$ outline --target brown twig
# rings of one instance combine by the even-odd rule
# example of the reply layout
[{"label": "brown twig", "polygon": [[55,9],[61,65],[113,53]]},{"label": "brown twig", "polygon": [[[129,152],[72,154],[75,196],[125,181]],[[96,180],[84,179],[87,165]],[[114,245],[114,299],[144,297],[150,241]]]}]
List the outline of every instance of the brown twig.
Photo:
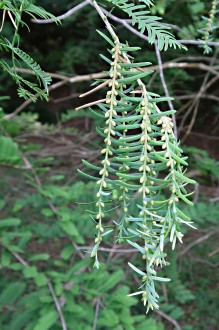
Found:
[{"label": "brown twig", "polygon": [[[204,78],[203,82],[199,91],[190,108],[187,113],[187,117],[189,112],[190,113],[193,109],[193,114],[188,128],[186,132],[186,133],[182,139],[182,141],[186,141],[185,140],[190,133],[193,127],[197,116],[200,103],[200,98],[203,93],[207,90],[208,86],[208,81],[211,71],[209,70],[206,74]],[[217,52],[216,50],[213,58],[212,56],[212,59],[210,63],[210,65],[213,65],[217,54]],[[182,127],[182,122],[181,124],[181,129]]]},{"label": "brown twig", "polygon": [[1,32],[4,26],[4,25],[6,14],[6,13],[7,12],[4,8],[2,18],[2,22],[1,26],[0,31]]},{"label": "brown twig", "polygon": [[210,257],[211,257],[218,253],[219,252],[219,248],[218,248],[207,255]]},{"label": "brown twig", "polygon": [[[70,16],[87,5],[89,4],[89,0],[86,0],[72,8],[68,11],[62,15],[59,16],[55,19],[62,20],[63,20]],[[55,22],[54,19],[32,19],[31,21],[35,23],[42,24],[54,23]]]},{"label": "brown twig", "polygon": [[52,296],[58,313],[59,314],[62,326],[62,328],[63,330],[67,330],[67,327],[64,316],[62,312],[62,310],[58,299],[56,295],[53,287],[50,281],[48,279],[47,283]]},{"label": "brown twig", "polygon": [[219,231],[219,230],[215,229],[209,232],[205,235],[200,237],[191,243],[186,246],[186,248],[181,251],[179,251],[177,258],[182,256],[187,253],[188,253],[188,251],[194,247],[194,246],[199,244],[206,240],[213,235],[217,234]]},{"label": "brown twig", "polygon": [[155,313],[159,315],[163,318],[164,318],[174,325],[177,330],[182,330],[181,326],[179,324],[176,320],[172,318],[168,315],[162,311],[160,310],[155,310]]},{"label": "brown twig", "polygon": [[[158,62],[160,75],[161,82],[165,93],[165,96],[169,98],[170,96],[169,92],[164,75],[163,69],[163,65],[161,57],[160,50],[159,50],[157,42],[155,42],[155,49]],[[174,127],[174,134],[177,139],[177,127],[175,114],[172,114],[172,119]],[[168,100],[167,102],[169,106],[170,110],[174,110],[173,104],[171,100]]]},{"label": "brown twig", "polygon": [[84,97],[93,93],[101,89],[107,85],[108,85],[108,84],[110,81],[110,79],[107,80],[101,84],[92,89],[87,92],[80,95],[80,97]]},{"label": "brown twig", "polygon": [[[62,86],[66,84],[66,83],[70,83],[72,84],[78,82],[84,81],[88,81],[94,79],[102,78],[106,76],[106,74],[102,73],[98,73],[94,74],[91,74],[79,76],[71,77],[71,78],[63,76],[60,76],[61,81],[55,83],[48,88],[49,92]],[[32,99],[29,99],[24,102],[17,108],[16,107],[15,111],[10,114],[4,116],[4,120],[8,120],[12,118],[23,110],[29,105],[33,102]],[[34,74],[34,72],[30,70],[26,70],[31,74]],[[39,98],[39,94],[35,94],[35,98]]]},{"label": "brown twig", "polygon": [[99,99],[101,100],[97,100],[83,105],[74,109],[77,111],[85,108],[87,108],[100,103],[105,103],[106,101],[106,99]]},{"label": "brown twig", "polygon": [[100,302],[100,298],[98,297],[96,300],[95,314],[94,317],[93,328],[91,329],[96,330],[98,317],[99,315]]}]

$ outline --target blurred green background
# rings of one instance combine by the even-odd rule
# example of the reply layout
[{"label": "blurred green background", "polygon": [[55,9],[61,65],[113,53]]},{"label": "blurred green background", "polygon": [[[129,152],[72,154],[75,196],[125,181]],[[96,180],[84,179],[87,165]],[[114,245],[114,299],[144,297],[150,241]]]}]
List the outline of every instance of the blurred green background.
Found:
[{"label": "blurred green background", "polygon": [[[93,270],[87,249],[93,244],[94,224],[85,208],[93,208],[82,203],[93,203],[97,185],[80,177],[76,169],[82,169],[81,159],[85,158],[93,163],[98,162],[98,150],[101,142],[94,129],[98,122],[87,109],[75,112],[74,108],[84,103],[78,96],[89,89],[92,79],[75,83],[67,82],[60,87],[51,90],[49,102],[25,103],[17,96],[16,87],[2,70],[0,74],[0,114],[1,118],[0,157],[0,210],[1,214],[0,229],[1,234],[0,243],[0,330],[56,330],[63,329],[55,306],[53,293],[59,301],[68,329],[87,330],[160,330],[164,329],[201,330],[218,330],[219,284],[218,280],[219,254],[218,239],[219,201],[219,147],[219,91],[218,87],[219,69],[219,60],[216,47],[208,54],[203,54],[203,47],[189,44],[187,52],[171,49],[161,54],[164,67],[164,72],[170,94],[175,98],[174,106],[178,111],[176,116],[179,136],[189,160],[188,176],[196,180],[194,199],[195,206],[184,210],[195,222],[197,230],[184,229],[185,234],[184,245],[178,245],[175,252],[169,250],[171,265],[161,272],[172,278],[170,284],[159,286],[160,310],[145,316],[144,307],[134,298],[126,297],[138,284],[127,265],[128,261],[139,257],[126,245],[119,246],[108,240],[104,246],[101,257],[102,270]],[[97,73],[108,69],[98,53],[106,54],[106,45],[95,29],[105,29],[94,9],[88,5],[63,21],[61,25],[32,23],[28,17],[29,32],[25,27],[21,29],[20,47],[33,57],[45,71],[67,77]],[[201,31],[205,26],[211,2],[202,0],[157,0],[152,14],[162,15],[164,22],[171,24],[178,39],[197,40],[202,38]],[[154,48],[119,24],[112,22],[120,39],[140,48],[136,60],[148,61],[157,66],[157,60]],[[57,16],[77,5],[79,1],[38,0],[34,1]],[[155,93],[164,94],[157,68],[147,87]],[[13,27],[7,19],[3,32],[9,39],[13,33]],[[21,107],[22,111],[7,120],[7,116]],[[125,18],[121,12],[113,10],[114,15]],[[218,40],[217,28],[213,32],[214,41]],[[60,81],[60,77],[53,79],[53,85]],[[115,190],[114,197],[116,206],[117,194]],[[88,101],[94,100],[89,96]]]}]

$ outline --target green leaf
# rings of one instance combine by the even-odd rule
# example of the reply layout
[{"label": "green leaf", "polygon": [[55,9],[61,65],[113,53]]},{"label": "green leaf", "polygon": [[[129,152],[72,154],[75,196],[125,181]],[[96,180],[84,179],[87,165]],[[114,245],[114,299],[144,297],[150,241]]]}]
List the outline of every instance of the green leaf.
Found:
[{"label": "green leaf", "polygon": [[124,272],[122,270],[118,270],[110,275],[109,277],[104,280],[104,283],[99,285],[98,290],[100,290],[100,292],[106,292],[111,289],[114,288],[115,288],[116,285],[120,283],[124,275]]},{"label": "green leaf", "polygon": [[14,142],[11,138],[3,136],[1,136],[0,139],[0,163],[8,165],[15,165],[21,162],[21,156],[19,152],[18,144]]},{"label": "green leaf", "polygon": [[177,171],[174,171],[174,173],[176,176],[177,177],[183,181],[183,182],[187,182],[191,184],[196,184],[196,181],[188,178],[182,174]]},{"label": "green leaf", "polygon": [[112,229],[110,230],[109,230],[105,232],[102,234],[101,233],[101,237],[103,237],[109,235],[112,231],[113,233],[113,229]]},{"label": "green leaf", "polygon": [[17,226],[21,224],[21,220],[17,218],[7,218],[5,219],[0,219],[0,228],[5,228],[10,227]]},{"label": "green leaf", "polygon": [[167,282],[172,281],[168,278],[165,278],[153,276],[151,276],[152,279],[158,281],[163,282]]},{"label": "green leaf", "polygon": [[1,259],[0,263],[3,268],[6,267],[8,267],[10,265],[11,261],[11,253],[10,253],[7,251],[3,251],[1,254]]},{"label": "green leaf", "polygon": [[71,236],[76,237],[80,236],[79,235],[79,233],[77,229],[73,223],[69,221],[67,222],[59,222],[59,226],[68,234]]},{"label": "green leaf", "polygon": [[82,163],[90,168],[94,170],[99,171],[101,170],[101,167],[96,166],[83,159],[82,158]]},{"label": "green leaf", "polygon": [[12,306],[15,301],[22,295],[25,290],[27,284],[18,282],[12,283],[9,282],[7,286],[2,292],[0,295],[0,308],[4,307],[5,305]]},{"label": "green leaf", "polygon": [[5,207],[6,203],[5,200],[1,199],[0,202],[0,210],[1,210]]},{"label": "green leaf", "polygon": [[42,254],[38,254],[36,255],[31,257],[30,260],[31,261],[35,261],[48,260],[50,257],[50,255],[46,253],[40,253]]},{"label": "green leaf", "polygon": [[47,313],[40,318],[39,319],[36,325],[33,329],[34,330],[46,330],[51,329],[52,326],[56,323],[58,316],[57,312],[53,311],[51,311]]},{"label": "green leaf", "polygon": [[96,31],[113,47],[115,46],[112,40],[108,39],[110,38],[108,37],[103,33],[99,30]]},{"label": "green leaf", "polygon": [[9,45],[9,49],[10,47],[12,51],[33,71],[39,80],[40,80],[44,87],[46,91],[47,94],[48,92],[48,87],[50,84],[52,80],[50,76],[41,69],[40,65],[35,62],[29,55],[20,49],[18,48],[14,48],[10,43]]},{"label": "green leaf", "polygon": [[127,244],[128,243],[138,250],[138,251],[144,255],[145,253],[145,252],[144,248],[143,248],[136,243],[129,240],[127,240]]},{"label": "green leaf", "polygon": [[153,64],[150,62],[140,62],[138,63],[121,63],[120,66],[126,68],[138,68],[148,66]]},{"label": "green leaf", "polygon": [[71,259],[70,258],[72,255],[74,251],[74,247],[71,245],[66,246],[62,251],[61,254],[61,258],[65,260]]},{"label": "green leaf", "polygon": [[105,60],[108,64],[111,64],[111,60],[109,59],[105,56],[101,54],[99,54],[101,58]]},{"label": "green leaf", "polygon": [[34,278],[35,282],[38,287],[46,286],[48,282],[46,276],[42,273],[37,273],[37,274]]},{"label": "green leaf", "polygon": [[60,20],[55,17],[55,16],[48,12],[43,8],[39,6],[37,6],[33,4],[28,2],[27,7],[25,9],[25,13],[29,14],[31,17],[35,18],[39,17],[43,19],[49,19],[53,20],[56,24],[61,24]]},{"label": "green leaf", "polygon": [[87,174],[78,169],[77,168],[78,173],[79,173],[85,177],[92,180],[98,181],[100,179],[93,176]]},{"label": "green leaf", "polygon": [[23,270],[23,273],[25,278],[35,278],[38,274],[37,268],[34,266],[27,266],[29,267],[25,267]]},{"label": "green leaf", "polygon": [[50,217],[54,215],[54,212],[49,208],[43,208],[41,211],[42,214],[46,217]]},{"label": "green leaf", "polygon": [[132,263],[128,262],[128,265],[136,272],[142,276],[146,276],[146,273],[143,272],[133,265]]},{"label": "green leaf", "polygon": [[127,295],[129,296],[129,297],[137,295],[142,295],[140,294],[144,293],[144,291],[137,291],[139,292],[135,292]]},{"label": "green leaf", "polygon": [[99,245],[99,243],[97,244],[93,247],[91,254],[91,257],[95,257],[97,253]]},{"label": "green leaf", "polygon": [[155,71],[149,70],[146,71],[142,73],[137,73],[133,76],[131,77],[118,79],[118,82],[124,84],[129,84],[133,82],[139,80],[137,79],[141,79],[153,73]]}]

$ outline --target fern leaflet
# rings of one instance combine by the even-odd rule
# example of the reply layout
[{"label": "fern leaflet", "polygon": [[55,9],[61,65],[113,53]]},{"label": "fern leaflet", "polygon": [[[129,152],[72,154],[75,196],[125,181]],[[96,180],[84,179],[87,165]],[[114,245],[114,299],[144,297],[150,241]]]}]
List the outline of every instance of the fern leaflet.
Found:
[{"label": "fern leaflet", "polygon": [[148,0],[140,2],[144,2],[144,5],[138,5],[131,3],[127,0],[106,0],[109,2],[119,8],[131,17],[133,27],[136,23],[141,33],[144,33],[147,29],[149,43],[154,44],[157,40],[159,50],[166,50],[170,47],[187,49],[186,47],[176,40],[173,34],[169,30],[171,28],[165,25],[160,22],[161,18],[157,16],[151,16],[150,11],[146,10],[146,4],[149,8],[154,3]]}]

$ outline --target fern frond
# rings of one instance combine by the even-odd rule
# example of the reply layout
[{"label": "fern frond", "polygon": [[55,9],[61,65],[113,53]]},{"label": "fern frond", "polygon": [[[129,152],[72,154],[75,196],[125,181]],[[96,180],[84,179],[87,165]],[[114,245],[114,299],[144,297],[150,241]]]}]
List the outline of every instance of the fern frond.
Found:
[{"label": "fern frond", "polygon": [[[40,7],[33,4],[32,1],[27,0],[17,1],[10,1],[6,0],[1,2],[0,9],[10,12],[10,17],[13,21],[13,23],[15,30],[12,41],[10,41],[4,37],[0,37],[0,50],[5,50],[11,52],[11,56],[12,68],[3,60],[0,61],[0,64],[3,69],[9,73],[9,74],[18,86],[18,93],[20,97],[24,97],[25,99],[30,98],[34,101],[36,101],[36,97],[33,92],[37,94],[42,99],[48,100],[48,87],[51,82],[51,77],[41,69],[40,65],[33,60],[29,55],[19,48],[19,37],[18,30],[20,25],[28,27],[26,23],[22,21],[22,16],[24,12],[34,18],[39,17],[45,19],[53,19],[55,23],[59,23],[55,16],[49,13],[44,9]],[[26,66],[31,69],[34,73],[38,81],[38,84],[28,81],[24,79],[16,73],[16,66],[17,64],[22,67]],[[42,89],[40,88],[42,84]]]},{"label": "fern frond", "polygon": [[186,47],[176,40],[174,35],[169,31],[171,28],[159,22],[162,18],[155,16],[151,16],[149,11],[145,10],[146,6],[145,5],[150,6],[154,3],[150,1],[143,1],[144,5],[138,5],[131,3],[127,0],[106,0],[109,2],[119,8],[131,17],[133,26],[136,24],[141,33],[144,33],[147,29],[149,43],[154,44],[157,40],[159,50],[166,50],[170,47],[178,48],[183,49],[187,49]]},{"label": "fern frond", "polygon": [[[52,80],[50,76],[41,69],[40,65],[33,60],[29,55],[20,49],[16,47],[12,47],[14,46],[6,39],[2,38],[0,40],[0,47],[5,49],[6,50],[11,50],[17,57],[18,62],[22,61],[24,65],[25,65],[31,69],[35,74],[40,84],[42,84],[44,88],[46,93],[48,93],[48,87],[50,84]],[[4,64],[4,69],[11,74],[12,70],[9,68]],[[13,79],[15,80],[15,75]],[[17,78],[17,73],[16,76]]]},{"label": "fern frond", "polygon": [[55,16],[48,12],[43,8],[39,6],[37,6],[28,2],[26,6],[24,7],[25,13],[29,15],[35,19],[38,17],[42,18],[43,19],[53,19],[56,24],[58,24],[61,22]]},{"label": "fern frond", "polygon": [[[143,81],[152,71],[144,68],[149,62],[137,63],[131,62],[127,49],[132,51],[134,49],[123,44],[118,39],[112,40],[101,32],[101,36],[113,47],[109,52],[111,60],[104,56],[105,61],[111,66],[104,87],[108,87],[106,98],[98,106],[101,111],[98,116],[104,119],[103,127],[98,127],[97,132],[104,141],[104,146],[101,152],[101,162],[99,166],[85,163],[90,169],[100,172],[95,179],[98,185],[96,199],[97,209],[95,215],[96,227],[97,231],[95,241],[95,245],[90,256],[95,258],[94,266],[99,268],[98,253],[99,246],[104,239],[113,230],[106,230],[109,223],[105,224],[104,218],[108,212],[106,208],[111,201],[113,189],[119,190],[118,202],[123,213],[119,220],[113,221],[117,227],[117,239],[119,243],[125,241],[141,253],[144,260],[141,270],[130,263],[130,267],[142,277],[142,290],[131,295],[141,294],[147,313],[149,309],[158,308],[158,296],[155,286],[156,282],[166,282],[170,279],[156,276],[156,266],[164,266],[168,264],[164,250],[166,242],[171,242],[174,249],[177,239],[181,242],[183,236],[180,230],[181,224],[191,225],[190,219],[185,216],[178,208],[177,204],[180,199],[191,206],[185,186],[189,183],[191,184],[195,182],[185,177],[184,168],[187,164],[173,132],[173,124],[170,117],[175,111],[167,111],[163,113],[159,110],[156,104],[162,101],[168,101],[166,97],[161,98],[153,93],[148,93]],[[131,198],[139,213],[132,216],[130,205]],[[137,193],[139,197],[137,204],[133,198]],[[138,135],[134,132],[138,128]],[[162,151],[157,151],[158,146]],[[161,196],[166,195],[166,200]]]},{"label": "fern frond", "polygon": [[210,16],[206,19],[207,21],[206,27],[201,31],[199,32],[203,33],[203,39],[205,43],[204,46],[204,54],[206,54],[210,53],[211,49],[211,48],[208,44],[209,41],[211,41],[211,34],[214,28],[214,23],[217,10],[218,0],[212,0],[211,9],[209,15]]},{"label": "fern frond", "polygon": [[34,72],[40,83],[42,83],[47,94],[48,92],[48,87],[50,84],[52,80],[50,76],[41,69],[40,65],[33,60],[29,55],[20,49],[18,48],[11,48],[18,57]]},{"label": "fern frond", "polygon": [[[14,69],[10,67],[8,63],[7,64],[4,60],[0,60],[0,65],[11,77],[16,83],[18,86],[18,93],[19,97],[23,97],[26,99],[31,98],[34,103],[37,99],[36,94],[43,100],[47,100],[48,102],[48,94],[38,87],[38,85],[29,81],[24,79],[13,70]],[[31,91],[32,89],[32,93]],[[33,93],[34,91],[34,95]]]},{"label": "fern frond", "polygon": [[139,2],[142,2],[149,7],[154,5],[154,1],[152,0],[139,0]]}]

